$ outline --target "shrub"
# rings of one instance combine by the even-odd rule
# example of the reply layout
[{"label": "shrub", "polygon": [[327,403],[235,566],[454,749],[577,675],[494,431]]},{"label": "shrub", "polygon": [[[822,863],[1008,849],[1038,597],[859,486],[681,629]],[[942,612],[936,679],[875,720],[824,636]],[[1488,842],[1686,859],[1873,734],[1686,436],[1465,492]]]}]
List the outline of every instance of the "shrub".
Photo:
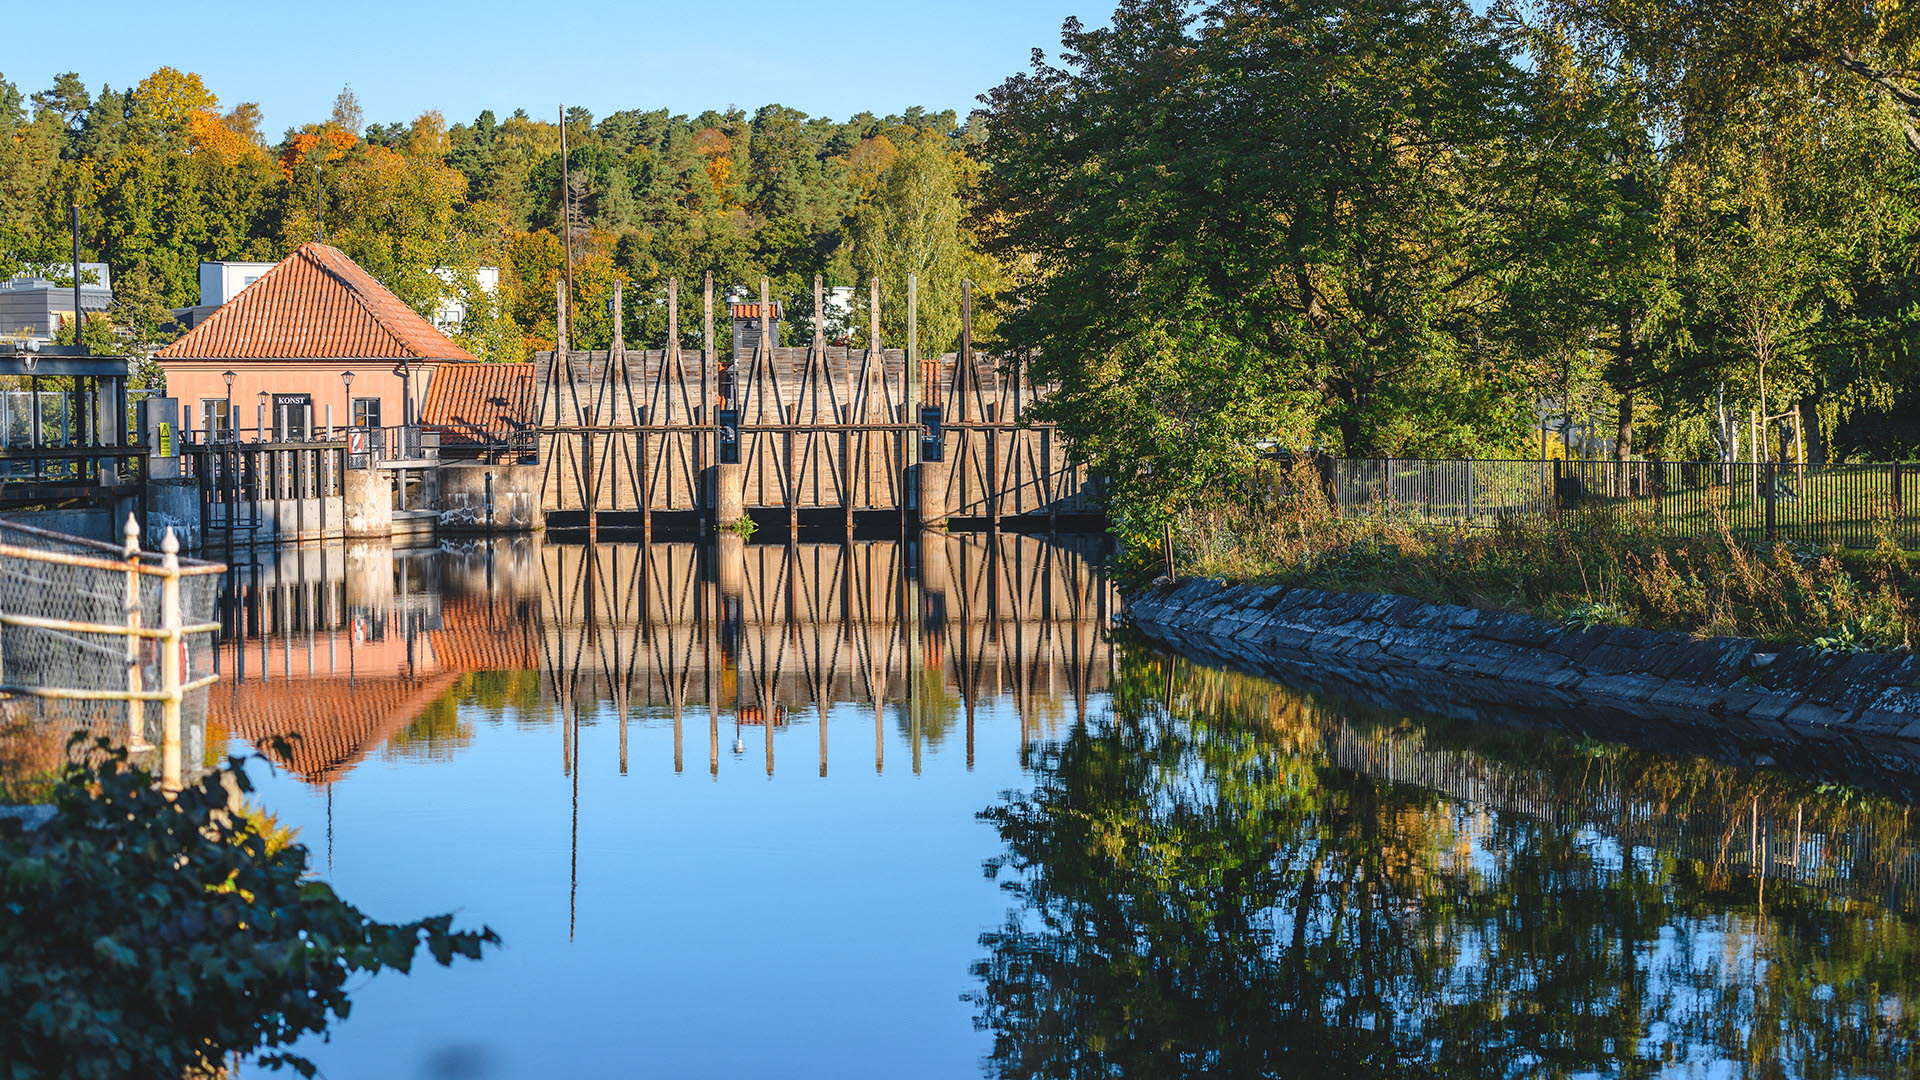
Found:
[{"label": "shrub", "polygon": [[53,794],[54,816],[35,831],[10,823],[0,840],[0,994],[8,1013],[0,1029],[0,1075],[9,1080],[217,1074],[229,1055],[261,1053],[259,1063],[314,1075],[313,1064],[283,1048],[349,1014],[348,981],[360,973],[409,969],[421,945],[443,966],[459,956],[475,959],[499,938],[490,930],[453,931],[449,914],[396,925],[372,920],[309,875],[306,850],[260,816],[232,810],[230,791],[251,791],[239,758],[171,797],[103,739],[89,755],[80,738]]}]

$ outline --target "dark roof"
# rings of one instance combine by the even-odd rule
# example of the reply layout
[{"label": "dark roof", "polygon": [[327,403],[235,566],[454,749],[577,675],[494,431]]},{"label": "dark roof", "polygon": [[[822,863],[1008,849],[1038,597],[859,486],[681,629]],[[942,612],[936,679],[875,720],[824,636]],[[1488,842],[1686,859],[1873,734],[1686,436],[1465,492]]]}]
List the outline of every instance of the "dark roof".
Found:
[{"label": "dark roof", "polygon": [[155,354],[159,360],[198,359],[367,359],[476,361],[474,356],[456,344],[336,248],[313,241],[299,248],[178,340]]},{"label": "dark roof", "polygon": [[480,363],[444,366],[434,372],[421,413],[422,423],[441,432],[441,446],[497,441],[501,435],[529,430],[534,421],[535,375],[532,363]]}]

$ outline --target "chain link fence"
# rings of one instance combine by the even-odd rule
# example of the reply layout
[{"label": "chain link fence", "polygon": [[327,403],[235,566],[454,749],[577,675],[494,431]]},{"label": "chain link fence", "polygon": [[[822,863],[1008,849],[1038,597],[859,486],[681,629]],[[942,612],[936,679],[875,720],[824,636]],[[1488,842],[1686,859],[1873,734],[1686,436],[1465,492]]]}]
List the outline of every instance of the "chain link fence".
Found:
[{"label": "chain link fence", "polygon": [[223,565],[178,557],[176,541],[156,553],[141,551],[132,531],[123,547],[0,521],[0,738],[63,744],[76,730],[111,737],[170,786],[179,786],[203,760],[207,689],[214,681],[215,602]]},{"label": "chain link fence", "polygon": [[1342,516],[1378,515],[1425,523],[1491,526],[1503,519],[1542,518],[1567,512],[1604,508],[1628,514],[1650,528],[1684,537],[1718,535],[1723,527],[1742,541],[1785,540],[1825,547],[1871,548],[1886,539],[1907,549],[1920,548],[1920,517],[1909,504],[1905,489],[1914,486],[1920,466],[1902,463],[1815,465],[1797,463],[1557,460],[1323,459],[1318,463],[1331,501]]}]

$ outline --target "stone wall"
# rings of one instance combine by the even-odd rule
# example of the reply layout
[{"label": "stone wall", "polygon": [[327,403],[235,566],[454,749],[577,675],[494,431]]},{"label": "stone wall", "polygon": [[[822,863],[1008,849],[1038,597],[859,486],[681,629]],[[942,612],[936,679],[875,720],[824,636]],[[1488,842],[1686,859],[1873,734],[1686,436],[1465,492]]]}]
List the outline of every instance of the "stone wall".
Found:
[{"label": "stone wall", "polygon": [[1128,601],[1127,614],[1141,630],[1176,647],[1192,637],[1217,655],[1263,667],[1268,661],[1303,658],[1396,681],[1439,678],[1476,683],[1535,708],[1553,703],[1617,703],[1731,720],[1764,732],[1920,739],[1920,658],[1909,654],[1827,653],[1808,647],[1781,648],[1745,639],[1707,638],[1621,627],[1573,629],[1532,617],[1426,603],[1405,597],[1254,586],[1227,586],[1215,580],[1196,579],[1154,587]]}]

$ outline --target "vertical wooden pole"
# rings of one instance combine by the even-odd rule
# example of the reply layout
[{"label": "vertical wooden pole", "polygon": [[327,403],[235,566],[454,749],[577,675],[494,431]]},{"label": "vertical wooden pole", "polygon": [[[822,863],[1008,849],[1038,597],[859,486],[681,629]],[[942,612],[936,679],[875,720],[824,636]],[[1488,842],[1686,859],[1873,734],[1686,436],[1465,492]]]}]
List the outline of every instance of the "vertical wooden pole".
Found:
[{"label": "vertical wooden pole", "polygon": [[[709,381],[714,362],[713,274],[709,269],[704,275],[703,318],[700,375],[700,403],[692,422],[697,425],[711,424],[714,419],[713,412],[714,404]],[[694,449],[695,477],[706,477],[705,450],[709,440],[704,432],[695,436]],[[712,527],[714,492],[710,484],[702,494],[705,504],[701,518],[703,532]]]},{"label": "vertical wooden pole", "polygon": [[[797,497],[798,479],[795,472],[794,427],[795,416],[786,414],[787,406],[781,401],[782,414],[779,418],[782,428],[783,463],[779,473],[782,479],[782,492],[786,510],[787,539],[789,544],[795,542],[797,531]],[[764,363],[756,366],[778,385],[779,373],[775,365],[775,355],[773,349],[770,286],[769,278],[762,276],[760,289],[761,303],[759,315],[761,323],[760,348]]]},{"label": "vertical wooden pole", "polygon": [[917,408],[922,398],[931,392],[923,388],[919,396],[915,395],[916,383],[924,373],[918,369],[917,304],[917,274],[909,273],[907,277],[907,339],[905,360],[907,403],[910,423],[918,423]]},{"label": "vertical wooden pole", "polygon": [[903,401],[904,421],[907,425],[906,478],[903,484],[901,522],[903,530],[915,522],[915,515],[908,512],[908,500],[915,500],[914,506],[918,506],[916,493],[920,485],[921,473],[920,402],[926,391],[920,387],[923,373],[918,356],[917,319],[917,274],[909,273],[906,280],[907,296],[906,343],[903,355]]},{"label": "vertical wooden pole", "polygon": [[[650,542],[652,525],[651,515],[654,501],[654,472],[651,449],[654,441],[652,427],[655,416],[653,404],[649,403],[642,411],[639,418],[644,422],[639,431],[639,459],[641,490],[635,494],[640,507],[642,538],[643,542]],[[663,374],[672,364],[672,370],[678,371],[677,279],[670,278],[668,284],[668,321],[666,346],[662,356]],[[671,397],[668,401],[668,423],[671,424]],[[643,561],[642,574],[646,570]]]},{"label": "vertical wooden pole", "polygon": [[[864,425],[874,417],[872,398],[877,385],[883,401],[887,393],[886,366],[879,319],[880,290],[878,276],[873,276],[870,281],[868,340],[868,363],[862,389],[866,398],[859,418]],[[900,459],[899,435],[896,431],[890,435],[882,437],[883,458],[892,472],[891,462]],[[869,490],[870,506],[873,484],[873,471],[871,467],[871,440],[863,443],[862,468],[863,476]],[[888,410],[883,409],[880,415],[881,422],[886,422]],[[890,443],[894,453],[886,454]],[[904,481],[904,472],[899,472],[899,478]],[[903,500],[895,500],[903,506]]]}]

